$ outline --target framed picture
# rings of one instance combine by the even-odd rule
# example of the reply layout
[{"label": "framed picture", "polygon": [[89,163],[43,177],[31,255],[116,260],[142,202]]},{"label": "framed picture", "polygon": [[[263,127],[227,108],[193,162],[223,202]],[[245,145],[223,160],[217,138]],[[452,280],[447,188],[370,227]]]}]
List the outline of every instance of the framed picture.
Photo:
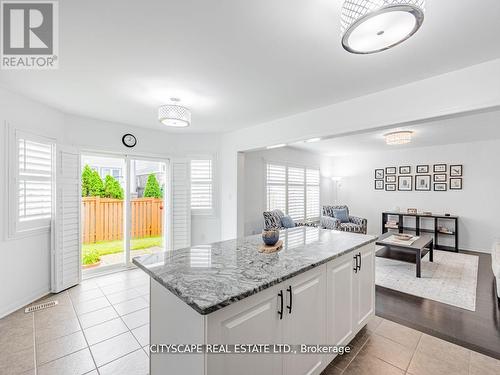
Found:
[{"label": "framed picture", "polygon": [[396,175],[387,175],[386,178],[386,183],[396,183]]},{"label": "framed picture", "polygon": [[462,165],[450,165],[450,176],[453,177],[462,177],[463,167]]},{"label": "framed picture", "polygon": [[429,165],[417,165],[416,170],[417,173],[420,174],[424,174],[429,173]]},{"label": "framed picture", "polygon": [[447,184],[445,183],[434,183],[434,191],[446,191],[447,189]]},{"label": "framed picture", "polygon": [[396,184],[386,184],[385,186],[385,190],[388,191],[396,191]]},{"label": "framed picture", "polygon": [[375,190],[383,190],[384,188],[384,181],[382,180],[375,180]]},{"label": "framed picture", "polygon": [[399,174],[410,174],[411,172],[411,166],[403,166],[399,167]]},{"label": "framed picture", "polygon": [[446,182],[447,180],[447,175],[445,174],[434,174],[434,176],[433,181],[436,182]]},{"label": "framed picture", "polygon": [[450,178],[449,181],[450,187],[449,185],[450,190],[462,190],[462,178]]},{"label": "framed picture", "polygon": [[447,171],[447,165],[445,164],[434,164],[433,168],[433,172],[436,173],[446,173]]},{"label": "framed picture", "polygon": [[375,169],[375,179],[383,179],[384,177],[384,170],[382,169]]},{"label": "framed picture", "polygon": [[395,168],[397,167],[386,167],[385,169],[385,173],[388,174],[396,174],[397,169]]},{"label": "framed picture", "polygon": [[398,176],[398,190],[401,191],[409,191],[413,190],[413,176]]},{"label": "framed picture", "polygon": [[418,191],[430,191],[431,189],[431,175],[416,175],[415,178],[415,190]]}]

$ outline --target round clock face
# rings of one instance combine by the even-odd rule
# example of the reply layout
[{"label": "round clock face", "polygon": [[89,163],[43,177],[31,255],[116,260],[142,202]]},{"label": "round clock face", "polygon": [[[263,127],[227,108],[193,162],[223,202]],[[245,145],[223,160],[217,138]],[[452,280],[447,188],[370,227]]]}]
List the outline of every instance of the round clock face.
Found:
[{"label": "round clock face", "polygon": [[136,145],[137,141],[134,135],[130,134],[126,134],[122,137],[122,141],[125,146],[129,147],[133,147]]}]

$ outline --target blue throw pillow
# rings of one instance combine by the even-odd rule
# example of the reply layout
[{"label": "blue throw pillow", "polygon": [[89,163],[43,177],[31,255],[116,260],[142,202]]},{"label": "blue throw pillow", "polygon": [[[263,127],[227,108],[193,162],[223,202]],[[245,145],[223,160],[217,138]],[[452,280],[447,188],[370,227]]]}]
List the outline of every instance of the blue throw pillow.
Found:
[{"label": "blue throw pillow", "polygon": [[348,223],[349,221],[348,212],[347,214],[347,209],[334,209],[333,211],[334,217],[340,221],[342,223]]},{"label": "blue throw pillow", "polygon": [[281,223],[282,227],[287,228],[293,228],[295,227],[295,223],[293,219],[290,216],[286,215],[281,218]]}]

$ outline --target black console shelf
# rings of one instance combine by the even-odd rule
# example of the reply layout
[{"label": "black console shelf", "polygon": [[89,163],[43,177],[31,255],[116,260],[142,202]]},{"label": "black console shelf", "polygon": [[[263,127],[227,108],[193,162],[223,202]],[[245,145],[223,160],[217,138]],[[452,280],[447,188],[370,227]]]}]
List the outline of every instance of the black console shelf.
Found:
[{"label": "black console shelf", "polygon": [[[457,252],[459,251],[458,230],[458,216],[434,215],[415,214],[395,212],[382,212],[382,233],[386,233],[390,229],[397,229],[399,233],[411,231],[415,232],[417,236],[421,233],[434,233],[434,248],[440,250]],[[454,233],[443,233],[438,230],[438,226],[440,220],[450,220],[454,222]],[[439,236],[454,236],[454,246],[439,245]],[[397,228],[388,228],[385,226],[388,220],[389,216],[398,216],[398,224]],[[432,219],[434,222],[434,230],[421,228],[421,219]],[[404,217],[414,217],[416,224],[415,228],[407,227],[403,226],[403,221]]]}]

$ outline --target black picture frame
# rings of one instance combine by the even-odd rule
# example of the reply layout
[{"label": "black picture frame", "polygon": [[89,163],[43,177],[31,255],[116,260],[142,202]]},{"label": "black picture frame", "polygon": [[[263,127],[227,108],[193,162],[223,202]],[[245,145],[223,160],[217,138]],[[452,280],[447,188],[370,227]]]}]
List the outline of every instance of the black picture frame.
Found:
[{"label": "black picture frame", "polygon": [[425,174],[429,173],[429,165],[417,165],[416,169],[416,173],[421,174]]},{"label": "black picture frame", "polygon": [[[413,176],[409,175],[405,175],[403,176],[398,176],[398,191],[412,191],[413,189]],[[409,181],[408,182],[407,186],[409,187],[407,188],[402,189],[402,181],[403,181],[405,180]]]},{"label": "black picture frame", "polygon": [[379,180],[383,180],[384,178],[384,169],[375,169],[375,179]]},{"label": "black picture frame", "polygon": [[387,167],[386,166],[385,171],[386,176],[387,174],[394,175],[397,173],[397,168],[395,167]]},{"label": "black picture frame", "polygon": [[385,182],[388,183],[395,183],[397,182],[397,178],[396,175],[386,175],[385,178]]},{"label": "black picture frame", "polygon": [[446,182],[444,183],[434,183],[433,186],[433,190],[438,192],[447,191],[447,184]]},{"label": "black picture frame", "polygon": [[[431,175],[416,175],[415,178],[415,191],[431,191],[431,185],[432,183],[431,179]],[[427,188],[422,188],[417,182],[420,178],[424,178],[425,177],[428,181],[427,180],[428,185]]]},{"label": "black picture frame", "polygon": [[388,191],[396,191],[396,184],[385,184],[385,190]]},{"label": "black picture frame", "polygon": [[[449,180],[449,189],[452,190],[462,190],[463,186],[463,179],[460,177],[451,177]],[[455,186],[454,188],[453,183],[454,181],[458,181],[459,182],[459,186]]]},{"label": "black picture frame", "polygon": [[450,165],[450,173],[449,171],[450,177],[462,177],[463,175],[463,165],[458,165]]},{"label": "black picture frame", "polygon": [[436,173],[446,173],[447,171],[447,164],[442,164],[442,163],[440,164],[434,164],[433,167],[433,172]]},{"label": "black picture frame", "polygon": [[440,183],[446,183],[447,181],[447,175],[445,174],[434,174],[433,177],[433,182]]},{"label": "black picture frame", "polygon": [[374,181],[375,185],[375,190],[384,190],[384,180],[376,180]]},{"label": "black picture frame", "polygon": [[399,169],[399,174],[403,174],[408,175],[406,174],[411,174],[411,166],[400,166]]}]

